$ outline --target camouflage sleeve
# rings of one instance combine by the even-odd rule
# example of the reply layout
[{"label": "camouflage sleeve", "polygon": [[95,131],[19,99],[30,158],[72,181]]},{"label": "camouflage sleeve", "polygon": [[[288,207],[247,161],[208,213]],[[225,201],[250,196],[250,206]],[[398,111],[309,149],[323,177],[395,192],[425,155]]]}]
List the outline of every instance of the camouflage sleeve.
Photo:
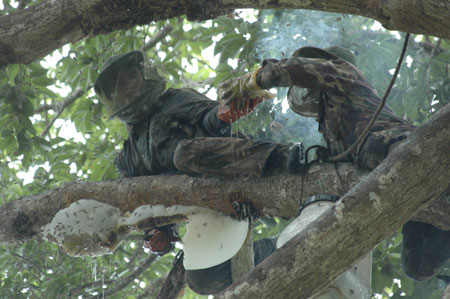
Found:
[{"label": "camouflage sleeve", "polygon": [[330,92],[339,96],[345,96],[350,94],[357,88],[364,88],[376,93],[374,89],[367,83],[358,69],[351,64],[342,59],[328,60],[317,58],[312,58],[292,57],[287,59],[283,59],[279,61],[271,59],[263,61],[262,77],[266,73],[273,74],[269,76],[271,82],[263,82],[264,88],[268,88],[278,86],[294,86]]}]

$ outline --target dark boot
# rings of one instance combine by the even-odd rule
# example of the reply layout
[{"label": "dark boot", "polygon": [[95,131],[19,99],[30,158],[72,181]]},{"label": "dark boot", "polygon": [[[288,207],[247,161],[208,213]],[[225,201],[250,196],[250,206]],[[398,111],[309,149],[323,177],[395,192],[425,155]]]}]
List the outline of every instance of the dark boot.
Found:
[{"label": "dark boot", "polygon": [[[231,264],[230,259],[220,264],[206,269],[190,270],[186,270],[185,275],[187,283],[192,290],[199,294],[205,295],[216,294],[232,284],[231,271]],[[276,238],[266,238],[254,242],[253,251],[254,249],[254,260],[255,266],[273,253],[276,249]]]},{"label": "dark boot", "polygon": [[304,159],[304,149],[303,144],[299,143],[297,144],[283,145],[279,145],[271,154],[268,159],[265,169],[265,174],[270,174],[284,172],[286,171],[292,174],[298,173],[301,168],[302,162]]},{"label": "dark boot", "polygon": [[429,279],[439,272],[441,267],[450,257],[450,231],[445,231],[435,227],[430,224],[414,221],[408,221],[403,227],[402,267],[406,275],[415,280],[420,281]]}]

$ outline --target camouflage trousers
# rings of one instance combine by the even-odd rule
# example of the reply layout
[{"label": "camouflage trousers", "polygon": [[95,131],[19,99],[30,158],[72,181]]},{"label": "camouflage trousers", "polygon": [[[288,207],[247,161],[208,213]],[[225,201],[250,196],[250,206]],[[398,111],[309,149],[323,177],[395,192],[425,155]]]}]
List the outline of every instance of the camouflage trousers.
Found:
[{"label": "camouflage trousers", "polygon": [[184,173],[195,176],[203,175],[204,176],[218,176],[240,174],[252,174],[261,177],[265,170],[268,158],[275,149],[280,146],[279,144],[248,139],[238,138],[212,137],[197,137],[192,139],[179,142],[174,155],[174,164],[176,168]]},{"label": "camouflage trousers", "polygon": [[411,132],[411,130],[401,131],[403,132],[397,132],[394,136],[391,131],[385,130],[387,131],[370,132],[366,138],[361,148],[358,156],[354,158],[355,162],[359,167],[372,170],[378,166],[396,146],[406,139]]}]

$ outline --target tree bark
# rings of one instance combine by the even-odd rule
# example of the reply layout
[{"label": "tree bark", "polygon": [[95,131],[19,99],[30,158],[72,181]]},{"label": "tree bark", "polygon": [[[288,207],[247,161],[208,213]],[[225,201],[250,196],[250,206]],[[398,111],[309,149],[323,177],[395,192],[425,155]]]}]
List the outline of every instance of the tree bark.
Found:
[{"label": "tree bark", "polygon": [[217,297],[220,298],[260,298],[262,293],[267,298],[292,298],[294,293],[296,298],[308,298],[333,281],[359,259],[366,255],[381,241],[390,235],[404,223],[422,206],[438,196],[450,186],[450,105],[447,105],[421,127],[404,143],[397,148],[370,174],[348,192],[330,209],[309,225],[296,236],[259,265],[241,281],[231,286]]},{"label": "tree bark", "polygon": [[14,63],[29,63],[48,54],[54,50],[70,42],[75,43],[83,38],[111,32],[120,29],[125,29],[159,20],[175,17],[186,14],[190,20],[204,20],[213,18],[230,12],[234,9],[243,8],[267,9],[272,8],[290,8],[316,10],[358,15],[367,17],[377,20],[388,29],[435,36],[450,39],[450,5],[448,1],[442,0],[393,0],[383,1],[361,0],[356,1],[346,0],[299,1],[289,0],[262,1],[248,0],[219,0],[215,1],[191,0],[146,1],[142,0],[127,1],[112,0],[47,0],[19,11],[0,17],[0,67]]},{"label": "tree bark", "polygon": [[[0,242],[4,243],[22,241],[39,233],[42,226],[50,222],[58,211],[67,207],[72,203],[81,199],[94,199],[119,208],[122,213],[133,211],[139,206],[161,204],[168,206],[178,205],[193,206],[200,206],[219,211],[227,215],[234,214],[230,202],[237,201],[251,201],[257,210],[264,215],[273,215],[287,218],[296,216],[300,201],[301,176],[289,175],[281,175],[263,178],[246,177],[230,178],[212,178],[208,179],[196,178],[183,175],[162,175],[130,178],[110,181],[94,182],[75,182],[66,184],[59,188],[41,194],[24,197],[0,206],[0,218],[5,225],[0,225]],[[346,186],[341,186],[333,164],[313,165],[304,177],[303,200],[312,195],[320,193],[344,194],[349,188],[357,183],[367,172],[359,170],[350,163],[342,163],[337,168],[342,179]]]}]

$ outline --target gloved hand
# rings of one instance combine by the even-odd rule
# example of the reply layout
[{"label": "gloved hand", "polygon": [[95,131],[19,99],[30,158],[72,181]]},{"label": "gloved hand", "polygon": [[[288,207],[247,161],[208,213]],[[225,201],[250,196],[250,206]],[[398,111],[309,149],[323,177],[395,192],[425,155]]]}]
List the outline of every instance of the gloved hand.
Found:
[{"label": "gloved hand", "polygon": [[248,100],[257,98],[261,101],[268,99],[271,99],[275,96],[268,91],[263,89],[257,84],[256,79],[260,70],[259,68],[258,70],[245,74],[237,78],[230,79],[225,81],[219,85],[218,92],[218,97],[221,104],[232,107],[230,106],[234,103],[234,109],[238,111],[244,111],[244,107],[249,104],[245,102],[249,101]]},{"label": "gloved hand", "polygon": [[145,238],[144,247],[149,248],[152,252],[161,256],[171,251],[174,247],[174,243],[180,240],[180,239],[176,234],[171,225],[167,226],[156,228],[152,229],[145,232]]},{"label": "gloved hand", "polygon": [[247,115],[252,112],[257,105],[263,101],[263,99],[258,98],[254,98],[252,99],[248,99],[244,101],[244,107],[240,110],[236,108],[236,106],[235,102],[231,102],[230,106],[225,105],[221,105],[218,110],[218,118],[223,121],[227,123],[232,123],[237,120],[241,118],[243,116]]},{"label": "gloved hand", "polygon": [[273,59],[267,59],[263,61],[260,71],[257,75],[257,81],[261,87],[266,89],[274,87],[288,87],[292,85],[292,81],[291,76],[286,65],[286,59],[283,59],[280,61]]}]

